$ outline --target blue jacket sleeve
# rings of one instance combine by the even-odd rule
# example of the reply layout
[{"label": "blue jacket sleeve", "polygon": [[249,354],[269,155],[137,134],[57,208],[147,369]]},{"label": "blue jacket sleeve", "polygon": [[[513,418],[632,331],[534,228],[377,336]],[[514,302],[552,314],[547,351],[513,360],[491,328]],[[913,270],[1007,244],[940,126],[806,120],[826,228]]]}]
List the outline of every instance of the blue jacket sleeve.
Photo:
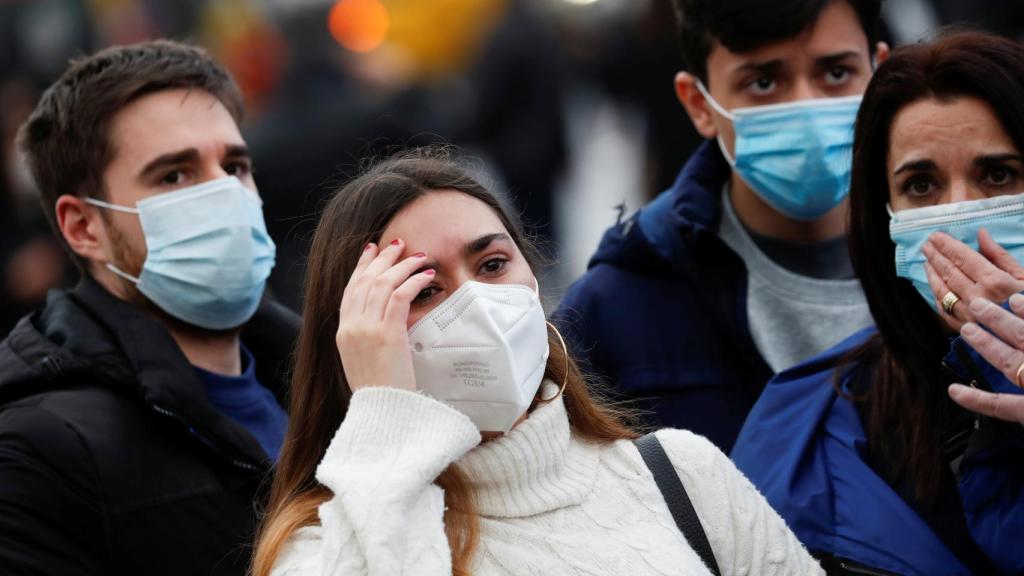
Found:
[{"label": "blue jacket sleeve", "polygon": [[[1024,429],[1020,424],[1000,421],[980,416],[959,468],[959,490],[968,527],[978,545],[1004,574],[1024,574],[1024,553],[1018,544],[1016,535],[1024,531]],[[970,377],[984,379],[980,385],[1001,393],[1022,394],[1021,390],[1003,376],[1001,372],[960,340],[953,345],[963,345],[977,371]]]}]

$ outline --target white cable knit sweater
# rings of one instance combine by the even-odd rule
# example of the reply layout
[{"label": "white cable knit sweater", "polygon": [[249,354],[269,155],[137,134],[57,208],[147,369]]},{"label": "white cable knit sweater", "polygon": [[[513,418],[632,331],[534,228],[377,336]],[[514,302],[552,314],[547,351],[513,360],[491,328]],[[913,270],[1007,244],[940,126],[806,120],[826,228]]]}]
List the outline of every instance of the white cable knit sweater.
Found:
[{"label": "white cable knit sweater", "polygon": [[[679,532],[650,473],[631,441],[594,444],[573,438],[562,399],[541,407],[506,436],[478,446],[481,436],[468,418],[445,404],[418,393],[389,388],[371,388],[354,393],[347,414],[318,469],[316,477],[336,495],[319,508],[321,525],[300,529],[289,540],[274,567],[273,576],[313,575],[434,576],[451,575],[450,551],[443,529],[443,492],[432,481],[451,463],[456,461],[472,480],[481,521],[481,539],[474,558],[473,575],[590,575],[599,576],[707,575],[711,574]],[[715,446],[702,437],[684,431],[662,430],[657,434],[676,469],[703,524],[723,575],[825,574],[754,487]]]}]

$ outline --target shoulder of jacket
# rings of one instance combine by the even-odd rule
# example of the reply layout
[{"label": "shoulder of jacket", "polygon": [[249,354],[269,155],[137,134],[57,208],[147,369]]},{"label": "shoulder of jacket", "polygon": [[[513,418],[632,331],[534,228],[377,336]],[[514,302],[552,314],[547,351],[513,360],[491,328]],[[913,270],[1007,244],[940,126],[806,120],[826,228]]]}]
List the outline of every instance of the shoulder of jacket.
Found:
[{"label": "shoulder of jacket", "polygon": [[90,421],[110,422],[112,426],[118,419],[118,411],[135,402],[111,390],[98,385],[92,386],[57,388],[11,400],[0,406],[0,433],[14,433],[21,436],[42,439],[57,436],[67,440],[73,436],[80,437],[76,422],[86,418]]},{"label": "shoulder of jacket", "polygon": [[63,469],[75,462],[79,463],[92,460],[84,437],[70,419],[59,413],[55,412],[36,402],[25,402],[7,406],[0,410],[0,446],[4,446],[8,456],[16,459],[44,461],[58,469]]}]

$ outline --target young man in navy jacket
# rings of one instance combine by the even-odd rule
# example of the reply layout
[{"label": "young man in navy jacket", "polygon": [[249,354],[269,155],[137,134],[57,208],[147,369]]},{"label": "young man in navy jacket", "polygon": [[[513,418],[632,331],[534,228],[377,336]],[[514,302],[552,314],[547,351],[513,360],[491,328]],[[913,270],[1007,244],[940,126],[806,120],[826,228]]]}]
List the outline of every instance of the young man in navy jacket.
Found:
[{"label": "young man in navy jacket", "polygon": [[818,354],[872,321],[847,255],[845,236],[846,204],[853,124],[858,104],[876,63],[888,55],[888,45],[875,41],[881,0],[790,0],[770,3],[757,0],[675,0],[686,71],[676,74],[676,95],[699,133],[708,139],[688,161],[672,188],[606,232],[586,274],[571,287],[555,316],[585,368],[610,384],[620,396],[633,401],[648,414],[651,424],[689,429],[706,436],[727,452],[767,380],[777,372]]}]

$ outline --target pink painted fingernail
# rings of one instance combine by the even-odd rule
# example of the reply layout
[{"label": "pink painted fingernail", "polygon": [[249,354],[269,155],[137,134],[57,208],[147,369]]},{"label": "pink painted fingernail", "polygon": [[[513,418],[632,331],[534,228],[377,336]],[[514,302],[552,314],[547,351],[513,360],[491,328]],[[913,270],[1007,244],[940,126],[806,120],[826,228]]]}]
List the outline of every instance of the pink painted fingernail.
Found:
[{"label": "pink painted fingernail", "polygon": [[396,238],[397,239],[392,240],[392,241],[390,244],[394,246],[398,246],[400,244],[400,240]]},{"label": "pink painted fingernail", "polygon": [[418,252],[414,254],[413,253],[412,257],[417,258],[422,258],[426,257],[426,253],[424,252]]},{"label": "pink painted fingernail", "polygon": [[375,245],[372,243],[368,243],[364,246],[363,250],[364,252],[369,250]]},{"label": "pink painted fingernail", "polygon": [[427,269],[429,270],[425,270],[423,273],[429,276],[432,276],[436,274],[436,271],[433,269]]}]

